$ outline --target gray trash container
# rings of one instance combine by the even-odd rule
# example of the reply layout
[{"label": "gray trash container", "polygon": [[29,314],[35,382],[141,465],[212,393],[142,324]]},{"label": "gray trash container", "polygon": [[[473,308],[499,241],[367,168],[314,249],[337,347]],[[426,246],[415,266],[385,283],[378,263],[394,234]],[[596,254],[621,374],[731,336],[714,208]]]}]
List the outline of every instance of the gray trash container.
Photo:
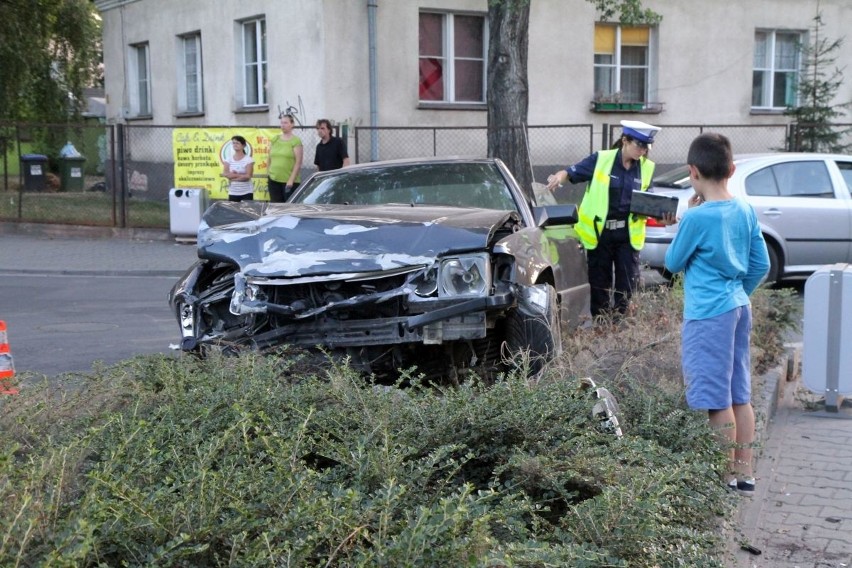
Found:
[{"label": "gray trash container", "polygon": [[207,192],[203,189],[171,188],[169,196],[170,222],[170,232],[176,236],[186,236],[197,237],[199,224],[202,216],[208,205]]},{"label": "gray trash container", "polygon": [[21,171],[23,175],[23,189],[29,191],[44,191],[46,188],[46,179],[48,159],[47,156],[39,154],[25,154],[20,157]]}]

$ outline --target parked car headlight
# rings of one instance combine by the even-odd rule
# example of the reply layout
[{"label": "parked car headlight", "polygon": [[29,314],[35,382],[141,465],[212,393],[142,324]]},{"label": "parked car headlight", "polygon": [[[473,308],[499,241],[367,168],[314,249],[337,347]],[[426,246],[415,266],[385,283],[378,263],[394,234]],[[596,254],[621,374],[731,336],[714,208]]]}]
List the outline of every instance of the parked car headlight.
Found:
[{"label": "parked car headlight", "polygon": [[439,285],[439,296],[443,297],[460,296],[482,296],[487,295],[491,285],[491,274],[489,258],[488,254],[478,254],[447,258],[443,259],[441,263],[438,281]]}]

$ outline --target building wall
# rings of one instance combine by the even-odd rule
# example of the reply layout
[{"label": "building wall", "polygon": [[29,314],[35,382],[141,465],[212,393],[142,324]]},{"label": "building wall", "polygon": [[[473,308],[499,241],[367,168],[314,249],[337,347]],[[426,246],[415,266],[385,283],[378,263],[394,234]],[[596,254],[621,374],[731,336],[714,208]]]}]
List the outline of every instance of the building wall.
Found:
[{"label": "building wall", "polygon": [[[128,45],[148,40],[151,52],[153,124],[261,125],[277,123],[278,106],[303,104],[303,123],[326,117],[356,125],[370,126],[367,0],[148,0],[98,0],[103,19],[108,121],[124,121],[123,109],[127,106],[126,70]],[[810,30],[818,0],[751,0],[734,4],[727,0],[705,0],[699,3],[680,0],[645,0],[645,5],[663,15],[656,44],[657,76],[652,100],[664,104],[660,114],[593,113],[589,108],[593,93],[593,35],[596,12],[587,0],[531,0],[529,59],[529,124],[614,124],[625,117],[661,124],[772,124],[788,121],[782,114],[753,113],[750,108],[755,28]],[[418,15],[420,8],[487,13],[487,0],[373,0],[377,6],[378,126],[485,126],[485,108],[473,110],[423,109],[418,103]],[[239,30],[234,21],[261,14],[266,16],[269,66],[268,109],[259,113],[238,113],[234,94]],[[202,32],[205,110],[202,117],[176,118],[177,35],[198,30]],[[842,39],[852,23],[848,0],[820,0],[826,38]],[[838,102],[852,101],[852,78],[847,77],[838,95]],[[838,64],[852,60],[852,43],[847,42],[838,54]]]}]

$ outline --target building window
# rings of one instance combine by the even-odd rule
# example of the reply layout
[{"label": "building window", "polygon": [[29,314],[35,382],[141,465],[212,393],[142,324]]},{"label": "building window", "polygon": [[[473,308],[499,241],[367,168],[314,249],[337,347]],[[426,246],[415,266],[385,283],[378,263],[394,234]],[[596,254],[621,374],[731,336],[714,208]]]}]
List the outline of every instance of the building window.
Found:
[{"label": "building window", "polygon": [[801,59],[802,34],[798,32],[767,30],[758,30],[755,34],[755,45],[752,96],[752,108],[781,109],[797,105],[798,98],[797,94]]},{"label": "building window", "polygon": [[631,103],[644,105],[649,99],[651,72],[650,64],[651,58],[651,28],[644,26],[634,27],[615,25],[596,24],[594,42],[594,101],[600,102]]},{"label": "building window", "polygon": [[203,112],[203,88],[201,36],[198,32],[179,37],[180,47],[179,53],[181,57],[178,66],[178,107],[180,113],[198,113]]},{"label": "building window", "polygon": [[460,14],[421,12],[419,22],[419,100],[429,102],[480,103],[485,101],[485,84],[486,78],[485,65],[487,49],[486,40],[486,18],[481,16]]},{"label": "building window", "polygon": [[267,73],[266,28],[265,19],[261,18],[242,23],[242,40],[243,52],[242,59],[243,71],[242,75],[243,90],[242,97],[243,105],[247,107],[267,105],[267,95],[266,91]]},{"label": "building window", "polygon": [[151,98],[150,69],[149,47],[148,43],[130,45],[130,71],[129,76],[130,112],[131,116],[152,116]]}]

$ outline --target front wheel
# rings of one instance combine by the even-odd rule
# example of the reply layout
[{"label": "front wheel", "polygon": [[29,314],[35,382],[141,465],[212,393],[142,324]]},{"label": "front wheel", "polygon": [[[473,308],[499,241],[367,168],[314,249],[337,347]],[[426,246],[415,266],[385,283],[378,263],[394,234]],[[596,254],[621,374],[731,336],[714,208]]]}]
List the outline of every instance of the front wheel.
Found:
[{"label": "front wheel", "polygon": [[507,316],[506,345],[514,365],[518,367],[518,361],[528,361],[528,371],[531,376],[539,374],[546,363],[562,353],[561,320],[556,291],[552,285],[544,284],[529,288],[519,300],[518,307]]},{"label": "front wheel", "polygon": [[780,256],[776,247],[776,246],[768,242],[766,243],[770,266],[769,270],[764,279],[763,283],[770,286],[776,284],[779,280],[782,268],[781,269]]}]

